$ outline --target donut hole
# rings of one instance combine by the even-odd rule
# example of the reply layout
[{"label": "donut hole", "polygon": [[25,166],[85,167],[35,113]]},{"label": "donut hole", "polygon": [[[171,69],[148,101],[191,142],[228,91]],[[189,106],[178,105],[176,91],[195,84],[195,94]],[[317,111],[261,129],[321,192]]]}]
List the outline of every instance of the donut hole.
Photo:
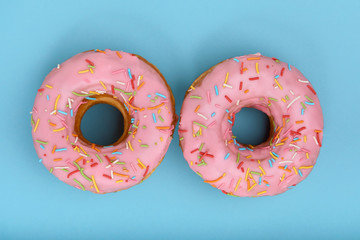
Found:
[{"label": "donut hole", "polygon": [[118,141],[124,133],[124,117],[120,111],[115,107],[111,105],[107,104],[97,104],[90,107],[84,114],[81,121],[80,127],[82,135],[85,139],[91,143],[104,146],[111,145]]},{"label": "donut hole", "polygon": [[253,108],[244,107],[239,112],[235,114],[235,122],[232,131],[233,135],[237,137],[236,138],[237,142],[244,145],[251,145],[255,146],[265,142],[269,139],[270,133],[270,120],[267,114],[257,109]]}]

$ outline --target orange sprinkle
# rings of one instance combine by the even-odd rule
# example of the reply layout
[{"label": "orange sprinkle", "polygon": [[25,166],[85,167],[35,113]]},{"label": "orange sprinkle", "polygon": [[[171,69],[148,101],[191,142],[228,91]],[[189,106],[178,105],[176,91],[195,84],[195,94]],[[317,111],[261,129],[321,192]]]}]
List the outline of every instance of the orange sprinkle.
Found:
[{"label": "orange sprinkle", "polygon": [[156,126],[157,129],[170,129],[170,126]]},{"label": "orange sprinkle", "polygon": [[138,91],[145,83],[146,82],[142,82],[137,88]]},{"label": "orange sprinkle", "polygon": [[54,154],[56,149],[56,145],[54,145],[51,153]]},{"label": "orange sprinkle", "polygon": [[223,175],[214,180],[204,180],[205,183],[213,183],[223,178],[226,174],[224,173]]},{"label": "orange sprinkle", "polygon": [[61,161],[63,159],[61,158],[57,158],[53,159],[53,161]]},{"label": "orange sprinkle", "polygon": [[280,166],[278,168],[286,171],[291,173],[291,170],[287,168],[285,169],[284,167]]},{"label": "orange sprinkle", "polygon": [[77,162],[78,162],[83,159],[83,156],[81,156],[74,161]]},{"label": "orange sprinkle", "polygon": [[300,124],[304,122],[303,120],[299,120],[301,121],[297,121],[294,123],[299,124]]},{"label": "orange sprinkle", "polygon": [[129,179],[129,176],[124,174],[116,173],[118,172],[113,172],[113,174],[123,177],[128,177]]},{"label": "orange sprinkle", "polygon": [[246,59],[249,61],[254,60],[260,60],[260,57],[251,57]]},{"label": "orange sprinkle", "polygon": [[247,89],[243,92],[246,93],[250,92],[249,91],[249,89]]},{"label": "orange sprinkle", "polygon": [[106,54],[106,52],[98,49],[96,49],[96,52],[98,52]]},{"label": "orange sprinkle", "polygon": [[49,122],[49,126],[50,125],[55,127],[56,125],[56,124]]},{"label": "orange sprinkle", "polygon": [[137,158],[138,164],[142,169],[145,169],[146,168],[144,164],[141,162],[139,158]]},{"label": "orange sprinkle", "polygon": [[164,103],[162,103],[158,105],[153,107],[149,107],[146,109],[150,110],[158,108],[164,105]]},{"label": "orange sprinkle", "polygon": [[199,104],[194,111],[195,112],[197,112],[199,110],[200,106]]},{"label": "orange sprinkle", "polygon": [[116,51],[117,56],[120,58],[122,58],[122,56],[119,51]]}]

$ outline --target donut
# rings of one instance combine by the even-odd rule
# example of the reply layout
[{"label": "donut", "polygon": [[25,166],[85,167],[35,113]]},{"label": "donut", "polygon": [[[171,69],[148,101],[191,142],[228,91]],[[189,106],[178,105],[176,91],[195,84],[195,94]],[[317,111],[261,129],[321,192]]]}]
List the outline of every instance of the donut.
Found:
[{"label": "donut", "polygon": [[[214,66],[199,76],[188,89],[181,110],[179,131],[180,143],[184,157],[193,171],[214,187],[229,195],[244,197],[271,196],[282,193],[292,188],[307,177],[314,167],[322,144],[323,128],[323,119],[322,112],[317,94],[310,83],[299,70],[289,64],[282,62],[275,58],[265,57],[258,53],[228,59]],[[270,124],[269,138],[264,142],[255,146],[240,143],[232,133],[236,114],[244,107],[257,109],[267,114]]]},{"label": "donut", "polygon": [[[157,68],[140,56],[120,51],[113,51],[108,49],[104,51],[96,49],[77,54],[52,70],[46,77],[40,88],[37,92],[31,117],[32,133],[35,149],[43,165],[60,180],[76,188],[102,194],[127,189],[141,182],[148,177],[162,161],[171,141],[177,119],[174,109],[175,103],[171,90],[163,76]],[[119,139],[111,145],[104,146],[93,143],[87,140],[82,133],[80,127],[82,119],[87,110],[97,104],[108,104],[118,109],[122,113],[124,132]]]}]

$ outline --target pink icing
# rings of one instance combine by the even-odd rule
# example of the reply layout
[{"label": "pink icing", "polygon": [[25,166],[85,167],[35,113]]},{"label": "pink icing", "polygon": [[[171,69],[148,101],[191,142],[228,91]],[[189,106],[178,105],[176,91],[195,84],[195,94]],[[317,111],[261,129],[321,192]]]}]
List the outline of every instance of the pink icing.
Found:
[{"label": "pink icing", "polygon": [[[215,66],[204,78],[199,85],[195,84],[189,89],[182,106],[179,131],[181,147],[185,158],[188,162],[191,169],[200,175],[204,180],[225,193],[237,196],[258,196],[275,195],[286,191],[294,186],[307,177],[316,162],[320,149],[322,140],[323,120],[322,112],[318,98],[315,91],[307,79],[296,68],[276,59],[255,54],[229,59]],[[257,146],[247,146],[235,141],[231,131],[235,115],[244,107],[251,107],[265,112],[273,121],[274,130],[271,134],[271,139]]]},{"label": "pink icing", "polygon": [[[52,70],[45,79],[36,97],[32,114],[32,130],[34,143],[36,151],[46,168],[62,181],[77,188],[91,191],[95,193],[104,193],[113,192],[129,188],[139,183],[153,172],[164,156],[171,141],[176,117],[173,111],[173,97],[165,82],[157,71],[149,65],[134,55],[127,53],[108,50],[102,51],[98,50],[81,53],[74,56]],[[129,134],[126,139],[116,146],[96,147],[81,142],[74,134],[74,125],[77,108],[83,103],[85,97],[105,93],[115,96],[122,102],[131,103],[132,108],[127,105],[133,122],[130,127]],[[142,109],[136,111],[136,107]],[[129,99],[133,95],[133,100]]]}]

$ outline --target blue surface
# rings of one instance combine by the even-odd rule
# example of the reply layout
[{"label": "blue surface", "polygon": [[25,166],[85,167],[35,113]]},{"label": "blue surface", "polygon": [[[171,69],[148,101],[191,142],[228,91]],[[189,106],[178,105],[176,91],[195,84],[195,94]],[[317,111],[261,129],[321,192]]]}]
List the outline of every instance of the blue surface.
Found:
[{"label": "blue surface", "polygon": [[[359,185],[360,164],[359,153],[359,92],[360,1],[181,1],[171,3],[167,1],[61,1],[0,1],[0,34],[1,131],[0,144],[2,152],[0,182],[0,239],[106,239],[167,239],[277,239],[359,239],[360,192]],[[278,58],[295,66],[311,81],[319,96],[323,109],[325,124],[323,147],[316,166],[308,178],[292,190],[276,197],[248,198],[238,198],[227,196],[203,182],[187,165],[178,146],[177,133],[163,162],[151,177],[143,183],[126,191],[104,195],[97,195],[72,188],[58,180],[40,164],[32,144],[29,114],[38,88],[49,71],[59,63],[79,52],[95,48],[102,49],[111,48],[140,54],[156,65],[163,73],[174,92],[178,114],[186,90],[198,75],[220,61],[230,57],[257,52]]]}]

